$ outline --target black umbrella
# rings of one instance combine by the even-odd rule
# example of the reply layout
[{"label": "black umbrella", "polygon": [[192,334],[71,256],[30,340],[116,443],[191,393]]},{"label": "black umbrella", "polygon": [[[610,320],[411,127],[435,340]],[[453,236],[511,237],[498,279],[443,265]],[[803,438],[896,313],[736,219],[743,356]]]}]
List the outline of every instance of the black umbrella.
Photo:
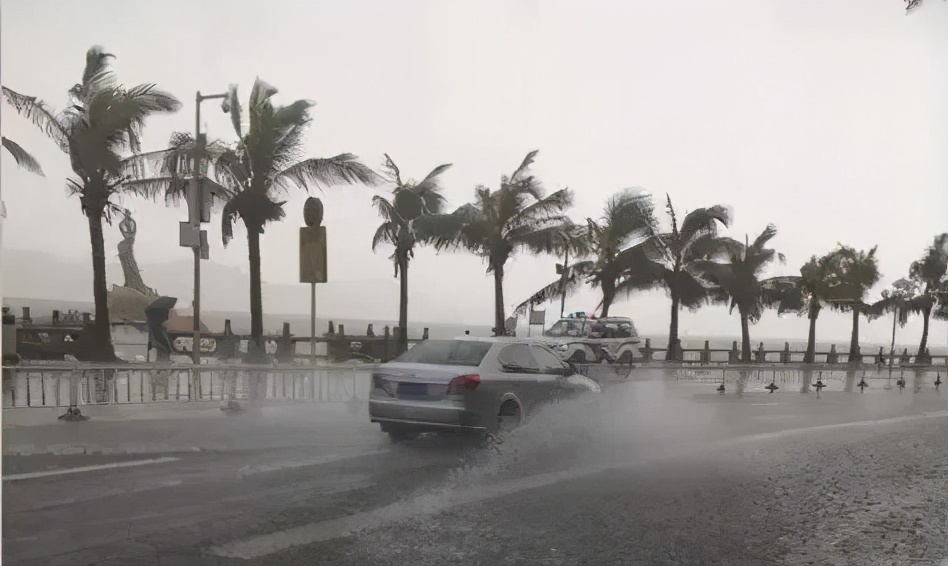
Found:
[{"label": "black umbrella", "polygon": [[146,306],[145,311],[146,315],[149,321],[164,322],[169,319],[169,312],[176,304],[178,298],[165,296],[161,296]]},{"label": "black umbrella", "polygon": [[145,309],[146,318],[148,319],[149,339],[150,344],[156,348],[158,357],[158,361],[168,361],[172,352],[172,347],[164,324],[169,318],[169,312],[175,305],[178,299],[173,297],[161,296],[148,305]]}]

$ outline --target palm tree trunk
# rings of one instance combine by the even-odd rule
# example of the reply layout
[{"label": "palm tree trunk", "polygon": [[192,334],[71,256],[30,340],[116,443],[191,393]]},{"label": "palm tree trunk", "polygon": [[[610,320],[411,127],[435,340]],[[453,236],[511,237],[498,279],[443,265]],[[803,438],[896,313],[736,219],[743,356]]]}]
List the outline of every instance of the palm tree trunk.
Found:
[{"label": "palm tree trunk", "polygon": [[929,323],[932,310],[932,307],[928,307],[923,310],[923,331],[918,351],[916,357],[919,358],[925,356],[929,329]]},{"label": "palm tree trunk", "polygon": [[399,338],[398,343],[399,353],[407,351],[408,341],[408,312],[408,259],[403,257],[398,259],[399,265],[400,302],[399,305]]},{"label": "palm tree trunk", "polygon": [[614,282],[604,280],[602,286],[603,296],[602,307],[600,317],[608,317],[610,308],[614,301],[616,292]]},{"label": "palm tree trunk", "polygon": [[259,227],[247,226],[248,237],[250,279],[251,340],[256,350],[250,357],[264,358],[265,350],[263,342],[263,321],[261,271],[260,238],[260,232]]},{"label": "palm tree trunk", "polygon": [[848,362],[853,364],[861,362],[859,343],[859,320],[860,312],[857,305],[853,305],[852,314],[853,312],[853,323],[849,353]]},{"label": "palm tree trunk", "polygon": [[679,338],[679,324],[680,300],[676,294],[672,292],[671,303],[670,322],[668,344],[667,346],[668,350],[667,355],[669,360],[674,361],[681,361],[682,355]]},{"label": "palm tree trunk", "polygon": [[751,347],[749,333],[749,319],[747,314],[741,310],[740,313],[742,337],[742,362],[751,362]]},{"label": "palm tree trunk", "polygon": [[896,335],[896,329],[897,323],[899,316],[899,309],[900,308],[896,307],[893,314],[893,323],[889,357],[888,364],[889,375],[890,379],[893,370],[894,358],[894,346]]},{"label": "palm tree trunk", "polygon": [[495,321],[494,336],[501,336],[505,335],[505,319],[503,289],[503,278],[504,274],[502,266],[495,266],[493,270],[495,293]]},{"label": "palm tree trunk", "polygon": [[83,341],[84,350],[81,354],[84,360],[89,361],[111,362],[116,360],[112,341],[108,305],[108,293],[106,277],[104,238],[101,210],[95,210],[90,207],[86,210],[92,253],[93,279],[93,294],[95,306],[95,319],[90,328],[85,330],[89,333],[88,340]]},{"label": "palm tree trunk", "polygon": [[818,315],[818,311],[815,313],[811,310],[809,314],[809,327],[807,347],[804,358],[804,363],[814,363],[815,359],[816,322]]}]

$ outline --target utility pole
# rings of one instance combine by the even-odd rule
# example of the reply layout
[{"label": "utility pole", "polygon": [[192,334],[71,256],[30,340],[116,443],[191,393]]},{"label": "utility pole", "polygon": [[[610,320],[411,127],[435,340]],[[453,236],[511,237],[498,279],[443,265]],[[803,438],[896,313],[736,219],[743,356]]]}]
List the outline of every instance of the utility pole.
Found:
[{"label": "utility pole", "polygon": [[200,273],[201,269],[200,260],[209,258],[209,248],[207,238],[207,232],[200,227],[202,222],[209,222],[210,211],[207,205],[200,177],[202,153],[206,145],[206,135],[201,133],[200,114],[200,105],[204,100],[226,98],[228,94],[203,95],[198,91],[196,95],[195,120],[195,143],[193,155],[193,167],[188,196],[189,212],[189,220],[180,224],[180,246],[191,247],[193,251],[193,277],[194,281],[193,316],[192,362],[196,365],[201,365],[200,293],[201,283]]}]

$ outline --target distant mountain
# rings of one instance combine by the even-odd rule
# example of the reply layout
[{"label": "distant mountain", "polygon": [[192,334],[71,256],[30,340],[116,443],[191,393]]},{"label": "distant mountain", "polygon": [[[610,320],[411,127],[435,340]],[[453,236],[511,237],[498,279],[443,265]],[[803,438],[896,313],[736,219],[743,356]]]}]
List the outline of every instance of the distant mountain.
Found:
[{"label": "distant mountain", "polygon": [[[92,304],[92,269],[88,262],[63,259],[48,253],[8,249],[3,251],[3,289],[5,297],[18,297],[50,302],[52,308],[66,309],[70,303]],[[383,313],[397,313],[398,297],[397,281],[393,277],[353,281],[337,280],[317,286],[317,311],[321,317],[348,317],[360,319],[372,319]],[[206,261],[202,265],[202,311],[249,312],[249,273],[241,269]],[[178,308],[189,308],[193,292],[193,265],[189,259],[175,262],[139,265],[145,283],[162,294],[179,298]],[[273,284],[263,283],[264,310],[268,313],[309,315],[310,307],[310,288],[304,284]],[[114,261],[107,264],[107,279],[110,284],[124,284],[121,265]],[[40,302],[30,306],[38,313]]]}]

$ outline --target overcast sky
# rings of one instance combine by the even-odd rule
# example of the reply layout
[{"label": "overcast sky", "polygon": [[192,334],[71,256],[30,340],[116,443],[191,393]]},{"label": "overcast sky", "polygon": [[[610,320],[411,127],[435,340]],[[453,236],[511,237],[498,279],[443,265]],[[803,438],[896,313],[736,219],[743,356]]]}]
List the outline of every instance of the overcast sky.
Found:
[{"label": "overcast sky", "polygon": [[[948,230],[948,3],[931,1],[908,17],[901,0],[539,2],[95,1],[4,0],[0,56],[3,85],[63,107],[66,91],[81,77],[86,49],[97,43],[118,56],[114,66],[127,85],[153,81],[185,103],[177,115],[152,119],[145,133],[145,148],[162,147],[172,131],[193,129],[194,92],[217,93],[237,82],[243,100],[257,76],[278,87],[280,104],[304,97],[316,102],[306,148],[316,157],[351,151],[376,168],[388,151],[405,175],[419,178],[441,163],[455,164],[442,178],[452,207],[470,200],[477,183],[496,188],[501,174],[511,172],[529,150],[540,149],[534,170],[550,190],[574,188],[576,218],[598,215],[607,196],[624,187],[644,187],[663,200],[667,191],[681,212],[721,202],[734,207],[733,237],[754,236],[772,221],[780,231],[772,242],[788,259],[773,274],[794,274],[811,255],[828,252],[838,241],[863,249],[878,244],[883,284],[902,276],[938,232]],[[49,251],[71,258],[89,256],[88,231],[77,200],[65,198],[68,158],[4,105],[2,132],[38,156],[47,174],[45,180],[16,169],[9,155],[2,156],[2,193],[7,209],[2,246]],[[490,324],[493,287],[478,258],[420,250],[410,267],[411,318]],[[338,187],[323,194],[330,245],[330,278],[354,281],[392,277],[388,250],[373,255],[369,245],[378,221],[366,187]],[[177,223],[187,212],[131,199],[138,222],[138,263],[151,263],[188,257],[189,251],[178,247]],[[289,198],[287,221],[269,227],[263,239],[263,279],[290,284],[298,278],[297,241],[304,193]],[[511,306],[554,277],[554,258],[517,258],[507,268],[506,298]],[[668,303],[661,292],[620,301],[613,313],[633,316],[644,332],[667,329]],[[682,317],[682,327],[698,334],[739,334],[739,320],[719,307]],[[247,251],[244,231],[226,249],[221,246],[219,217],[209,227],[212,261],[245,268]],[[805,339],[806,320],[767,315],[751,334]],[[209,136],[232,140],[233,130],[215,100],[202,106]],[[846,338],[850,319],[828,313],[819,327],[823,338]],[[592,290],[568,300],[568,310],[593,310],[600,297]],[[869,340],[886,341],[891,326],[877,322],[862,331]],[[117,226],[107,231],[106,246],[111,255],[120,236]],[[945,323],[936,324],[932,340],[945,345]],[[912,323],[904,339],[915,342],[920,325]]]}]

